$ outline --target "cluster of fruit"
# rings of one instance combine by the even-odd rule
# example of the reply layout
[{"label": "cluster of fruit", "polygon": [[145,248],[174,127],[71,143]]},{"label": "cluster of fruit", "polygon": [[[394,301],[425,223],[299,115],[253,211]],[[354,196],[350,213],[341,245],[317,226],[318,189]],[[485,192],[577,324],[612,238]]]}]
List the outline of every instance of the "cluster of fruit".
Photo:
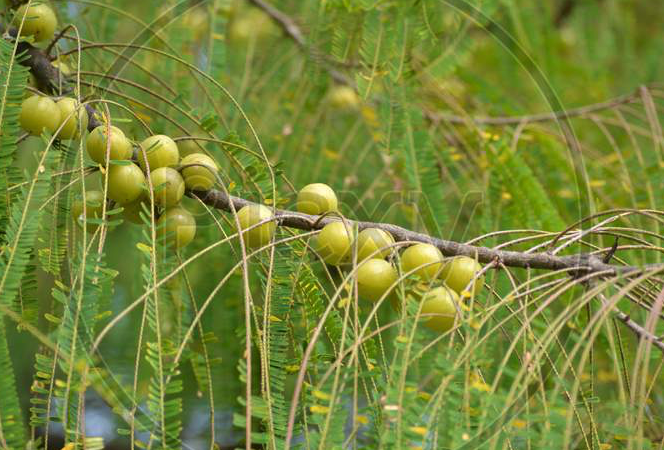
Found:
[{"label": "cluster of fruit", "polygon": [[[328,264],[336,266],[349,263],[356,244],[358,265],[357,274],[358,294],[371,302],[388,296],[395,307],[399,307],[394,292],[399,279],[399,273],[392,261],[399,260],[402,274],[414,275],[431,284],[437,282],[441,284],[430,289],[421,296],[421,314],[425,316],[425,326],[440,332],[445,332],[452,328],[457,312],[460,294],[476,295],[483,286],[483,277],[477,275],[482,266],[473,258],[462,256],[445,259],[439,249],[428,243],[419,243],[409,246],[397,259],[395,240],[391,234],[379,228],[366,228],[359,233],[355,244],[353,226],[341,220],[335,220],[324,226],[315,239],[313,247],[321,258]],[[265,246],[272,240],[276,227],[271,209],[263,205],[254,204],[243,207],[237,213],[245,244],[251,248]],[[325,184],[315,183],[305,186],[297,195],[297,211],[312,215],[318,215],[338,212],[338,200],[333,190]]]},{"label": "cluster of fruit", "polygon": [[[191,153],[182,158],[177,145],[169,136],[157,135],[149,137],[139,144],[136,161],[132,160],[134,153],[133,144],[118,127],[104,124],[97,127],[88,134],[86,142],[87,153],[92,160],[103,167],[102,173],[106,176],[108,198],[124,208],[124,218],[135,223],[143,223],[139,213],[153,197],[155,206],[161,210],[157,224],[174,247],[182,247],[193,240],[196,229],[195,219],[188,211],[180,206],[186,188],[192,190],[209,190],[215,182],[218,168],[214,159],[203,153]],[[20,115],[20,123],[30,134],[39,135],[46,129],[60,139],[78,139],[87,128],[88,120],[87,112],[75,99],[64,98],[56,102],[47,97],[35,95],[24,100]],[[85,202],[78,200],[72,204],[72,213],[79,223],[86,223],[94,229],[102,218],[104,207],[104,196],[102,191],[86,191]]]}]

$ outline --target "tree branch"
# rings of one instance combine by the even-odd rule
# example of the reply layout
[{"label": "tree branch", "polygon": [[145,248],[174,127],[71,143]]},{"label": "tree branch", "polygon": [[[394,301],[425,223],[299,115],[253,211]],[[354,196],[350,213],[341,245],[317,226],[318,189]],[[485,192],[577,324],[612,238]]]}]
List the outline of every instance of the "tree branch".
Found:
[{"label": "tree branch", "polygon": [[[584,253],[568,256],[557,256],[546,253],[530,253],[490,249],[486,247],[474,246],[441,239],[420,233],[392,224],[348,220],[351,225],[357,224],[359,230],[370,228],[378,228],[388,232],[398,241],[413,241],[427,243],[434,245],[446,256],[455,256],[462,255],[476,258],[483,263],[498,261],[508,267],[554,270],[567,270],[576,275],[580,275],[592,272],[605,272],[605,276],[620,275],[643,270],[650,266],[642,268],[631,266],[621,266],[604,263],[600,257]],[[319,230],[329,223],[338,219],[305,214],[287,210],[276,210],[276,216],[280,218],[279,225],[302,230]],[[233,196],[229,197],[221,191],[216,190],[204,191],[198,191],[189,193],[211,207],[229,212],[254,203],[248,200]]]}]

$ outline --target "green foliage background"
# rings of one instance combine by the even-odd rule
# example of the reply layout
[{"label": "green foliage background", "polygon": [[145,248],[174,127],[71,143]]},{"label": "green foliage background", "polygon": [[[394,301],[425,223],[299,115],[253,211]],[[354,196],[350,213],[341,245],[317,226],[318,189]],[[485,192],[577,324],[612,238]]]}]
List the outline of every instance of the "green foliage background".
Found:
[{"label": "green foliage background", "polygon": [[[413,278],[404,280],[398,294],[409,306],[397,314],[387,302],[376,308],[354,296],[351,271],[326,267],[306,249],[311,235],[280,228],[279,243],[245,261],[234,233],[233,217],[188,197],[183,204],[197,215],[197,240],[177,255],[156,243],[152,226],[123,223],[117,209],[97,234],[75,225],[68,214],[71,201],[87,189],[104,187],[81,142],[59,143],[48,136],[24,138],[17,119],[29,76],[11,40],[0,40],[1,85],[0,220],[3,244],[0,263],[0,448],[42,448],[44,429],[82,448],[102,448],[101,440],[119,448],[204,448],[244,446],[247,401],[251,406],[252,441],[272,449],[284,448],[293,396],[303,356],[317,329],[322,333],[312,349],[296,411],[293,448],[589,448],[664,448],[662,352],[634,335],[615,315],[619,310],[656,335],[663,336],[661,265],[635,278],[609,277],[582,283],[561,273],[518,269],[489,270],[482,294],[463,301],[464,320],[455,331],[443,337],[417,325],[418,303],[408,300],[427,287]],[[274,0],[269,2],[297,26],[305,44],[299,45],[273,19],[246,1],[76,1],[52,1],[62,25],[73,24],[55,49],[74,70],[62,87],[90,101],[137,143],[152,134],[200,138],[201,147],[219,161],[224,188],[234,195],[292,210],[297,189],[311,182],[326,182],[340,195],[342,213],[353,219],[393,223],[442,238],[521,251],[605,251],[620,237],[614,262],[635,265],[662,263],[664,140],[661,127],[664,65],[664,3],[648,0],[469,0]],[[357,100],[342,106],[333,100],[342,80],[356,88]],[[251,373],[247,369],[245,307],[250,297]],[[563,109],[575,111],[570,119],[531,116]],[[101,417],[113,423],[98,434],[91,430]],[[517,117],[499,123],[486,117]]]}]

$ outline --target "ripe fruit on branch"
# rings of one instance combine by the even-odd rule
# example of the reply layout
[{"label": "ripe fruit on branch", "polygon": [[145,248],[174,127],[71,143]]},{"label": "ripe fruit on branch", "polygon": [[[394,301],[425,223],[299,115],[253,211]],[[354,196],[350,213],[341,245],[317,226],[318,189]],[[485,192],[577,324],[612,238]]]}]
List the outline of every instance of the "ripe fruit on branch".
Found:
[{"label": "ripe fruit on branch", "polygon": [[353,238],[352,224],[345,224],[341,221],[336,221],[326,225],[316,237],[314,247],[317,252],[326,263],[332,265],[338,265],[346,261],[350,257]]},{"label": "ripe fruit on branch", "polygon": [[17,10],[13,20],[13,25],[18,29],[23,20],[23,26],[21,30],[21,36],[33,36],[34,40],[38,42],[51,39],[54,35],[57,24],[57,19],[52,9],[48,6],[44,4],[31,6],[23,5]]},{"label": "ripe fruit on branch", "polygon": [[196,222],[193,216],[188,211],[181,207],[174,207],[165,210],[163,214],[158,218],[157,225],[160,236],[170,247],[181,248],[187,245],[194,239],[196,232]]},{"label": "ripe fruit on branch", "polygon": [[477,295],[483,286],[484,278],[483,276],[473,281],[473,285],[469,286],[476,273],[480,271],[482,267],[475,259],[465,256],[456,256],[446,261],[441,272],[441,278],[445,283],[448,286],[459,294],[467,288],[473,295]]},{"label": "ripe fruit on branch", "polygon": [[[87,151],[92,160],[100,164],[106,165],[107,137],[107,124],[96,127],[89,135],[86,142]],[[110,149],[109,160],[129,160],[132,156],[132,147],[131,143],[125,136],[122,130],[114,126],[110,126]]]},{"label": "ripe fruit on branch", "polygon": [[392,249],[388,247],[395,243],[394,239],[391,234],[383,230],[376,228],[367,228],[360,232],[358,236],[358,262],[367,258],[386,258],[391,253]]},{"label": "ripe fruit on branch", "polygon": [[297,210],[305,214],[318,215],[328,212],[337,211],[338,205],[338,201],[334,192],[328,185],[321,183],[314,183],[306,186],[299,191],[297,198]]},{"label": "ripe fruit on branch", "polygon": [[47,97],[42,97],[37,95],[33,95],[22,102],[21,110],[19,119],[22,127],[32,135],[41,135],[45,129],[53,135],[60,124],[60,119],[61,115],[60,110],[54,101]]},{"label": "ripe fruit on branch", "polygon": [[[243,231],[242,235],[246,246],[250,248],[258,248],[269,244],[273,238],[276,228],[276,222],[273,220],[247,231]],[[263,205],[255,204],[245,206],[238,211],[237,214],[241,230],[245,230],[265,220],[273,217],[272,210]]]},{"label": "ripe fruit on branch", "polygon": [[443,255],[437,248],[430,244],[418,243],[407,248],[403,253],[401,257],[402,271],[408,272],[419,267],[414,273],[426,280],[431,280],[438,276],[441,270],[443,261]]},{"label": "ripe fruit on branch", "polygon": [[[177,165],[180,159],[178,148],[176,144],[170,137],[163,135],[154,135],[141,142],[138,154],[138,160],[142,170],[146,172],[148,164],[150,172],[161,167],[173,167]],[[147,156],[147,164],[144,156],[144,152]]]},{"label": "ripe fruit on branch", "polygon": [[62,127],[58,135],[59,139],[77,139],[80,137],[81,131],[87,129],[88,123],[88,114],[84,107],[78,103],[76,99],[70,98],[63,98],[56,103],[56,104],[60,112],[60,118]]},{"label": "ripe fruit on branch", "polygon": [[452,290],[445,286],[434,288],[425,294],[422,299],[422,305],[421,314],[438,314],[435,316],[422,317],[424,325],[433,330],[443,333],[449,330],[453,327],[457,311],[457,305],[459,301],[458,295]]},{"label": "ripe fruit on branch", "polygon": [[119,165],[113,164],[107,169],[108,183],[108,196],[113,200],[122,205],[135,201],[143,194],[146,184],[145,176],[139,167],[132,163]]},{"label": "ripe fruit on branch", "polygon": [[104,199],[103,192],[96,190],[85,191],[85,212],[84,209],[83,197],[77,199],[72,203],[71,210],[72,217],[79,226],[83,227],[84,224],[87,224],[87,230],[92,232],[100,225],[95,223],[89,223],[87,220],[95,218],[96,219],[102,218]]},{"label": "ripe fruit on branch", "polygon": [[174,206],[180,202],[184,194],[185,188],[185,183],[182,177],[178,171],[169,167],[161,167],[154,170],[150,173],[150,179],[154,193],[154,198],[155,204],[164,207],[169,207]]},{"label": "ripe fruit on branch", "polygon": [[388,262],[382,259],[367,259],[361,263],[358,269],[357,274],[358,292],[359,296],[375,302],[380,299],[396,281],[398,277],[397,270]]},{"label": "ripe fruit on branch", "polygon": [[214,159],[205,154],[199,153],[194,153],[183,157],[180,163],[183,167],[190,164],[199,164],[198,166],[186,167],[181,171],[187,188],[191,190],[208,190],[213,186],[216,180],[217,166]]}]

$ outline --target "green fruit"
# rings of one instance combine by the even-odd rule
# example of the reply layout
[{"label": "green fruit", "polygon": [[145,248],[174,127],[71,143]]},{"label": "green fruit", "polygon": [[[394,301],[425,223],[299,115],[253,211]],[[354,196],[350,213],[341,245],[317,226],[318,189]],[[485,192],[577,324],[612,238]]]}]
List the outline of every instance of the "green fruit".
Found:
[{"label": "green fruit", "polygon": [[189,139],[182,139],[178,140],[176,144],[181,158],[188,156],[195,153],[204,153],[204,146],[205,140]]},{"label": "green fruit", "polygon": [[414,273],[426,280],[432,280],[440,273],[442,266],[443,258],[442,254],[437,248],[430,244],[418,243],[407,248],[403,253],[401,259],[402,269],[405,273],[418,268]]},{"label": "green fruit", "polygon": [[459,301],[458,294],[447,287],[438,287],[431,290],[424,295],[422,299],[422,305],[421,314],[436,314],[437,316],[422,317],[424,325],[433,330],[442,333],[449,331],[453,327],[457,311],[457,305]]},{"label": "green fruit", "polygon": [[36,42],[39,42],[51,39],[54,35],[57,24],[57,19],[52,9],[48,6],[43,4],[32,6],[23,5],[19,7],[13,20],[13,25],[18,29],[23,20],[23,25],[21,29],[21,36],[32,36]]},{"label": "green fruit", "polygon": [[193,216],[186,210],[180,207],[174,207],[165,210],[163,214],[158,218],[157,225],[159,228],[160,237],[170,246],[177,248],[181,248],[187,245],[194,239],[196,232],[196,222]]},{"label": "green fruit", "polygon": [[184,194],[185,186],[184,180],[178,171],[169,167],[161,167],[154,170],[150,173],[150,179],[154,192],[154,198],[155,204],[164,207],[169,207],[174,206],[180,202]]},{"label": "green fruit", "polygon": [[482,267],[475,259],[465,256],[456,256],[446,261],[441,272],[441,278],[445,283],[448,286],[459,294],[468,289],[473,295],[477,295],[483,287],[484,277],[480,277],[473,282],[473,286],[469,286],[476,273],[480,271]]},{"label": "green fruit", "polygon": [[132,163],[125,165],[112,165],[107,169],[108,183],[108,194],[109,198],[122,205],[136,201],[144,192],[144,188],[146,184],[145,176],[139,167]]},{"label": "green fruit", "polygon": [[332,265],[338,265],[348,260],[351,255],[351,251],[353,236],[352,225],[347,223],[348,230],[342,221],[335,221],[325,226],[317,236],[315,242],[315,248],[317,252],[326,263]]},{"label": "green fruit", "polygon": [[[263,205],[254,204],[245,206],[238,211],[237,214],[241,230],[245,230],[265,220],[273,217],[273,213],[271,209]],[[259,248],[267,245],[272,241],[276,228],[276,224],[274,220],[265,223],[259,226],[243,232],[243,236],[246,246],[250,248]]]},{"label": "green fruit", "polygon": [[314,183],[306,186],[299,191],[297,199],[297,210],[302,213],[314,215],[319,215],[328,212],[337,211],[338,205],[338,201],[334,192],[328,185],[321,183]]},{"label": "green fruit", "polygon": [[[100,164],[106,165],[107,137],[107,125],[105,124],[97,127],[90,133],[86,141],[87,151],[92,160]],[[133,152],[131,142],[125,136],[121,129],[114,126],[110,126],[110,149],[109,160],[126,160],[131,159]]]},{"label": "green fruit", "polygon": [[197,166],[187,167],[182,170],[182,175],[184,179],[187,189],[203,191],[210,189],[216,181],[217,165],[213,158],[201,153],[193,153],[183,158],[180,163],[183,167],[189,164],[200,164],[204,166]]},{"label": "green fruit", "polygon": [[377,228],[367,228],[360,232],[358,236],[358,262],[367,258],[386,258],[391,252],[393,248],[387,248],[395,243],[394,239],[390,233]]},{"label": "green fruit", "polygon": [[362,262],[358,269],[357,274],[358,292],[359,296],[372,301],[377,301],[391,288],[398,278],[397,270],[388,262],[382,259],[369,259]]},{"label": "green fruit", "polygon": [[81,134],[81,130],[87,129],[88,123],[88,115],[86,109],[78,103],[76,99],[70,98],[63,98],[56,103],[56,104],[60,112],[61,126],[62,126],[58,135],[59,139],[78,139]]},{"label": "green fruit", "polygon": [[[176,144],[170,137],[163,135],[155,135],[146,139],[140,144],[140,148],[138,154],[138,160],[141,167],[146,172],[148,164],[151,171],[161,167],[176,167],[180,159],[178,148]],[[145,159],[144,152],[147,156],[147,164]]]},{"label": "green fruit", "polygon": [[[123,215],[124,219],[135,224],[139,224],[140,225],[144,223],[141,217],[141,213],[143,210],[143,205],[149,205],[144,195],[141,195],[138,199],[131,202],[123,205]],[[149,210],[149,206],[147,209]]]},{"label": "green fruit", "polygon": [[96,218],[97,219],[102,218],[104,202],[104,197],[103,192],[96,190],[91,190],[85,192],[85,212],[84,209],[83,197],[77,199],[72,203],[71,210],[72,217],[79,226],[83,227],[87,222],[87,230],[93,232],[100,224],[88,223],[86,219]]},{"label": "green fruit", "polygon": [[53,135],[60,124],[60,110],[54,101],[51,98],[34,95],[22,101],[20,116],[20,123],[22,127],[32,135],[41,135],[45,129]]}]

